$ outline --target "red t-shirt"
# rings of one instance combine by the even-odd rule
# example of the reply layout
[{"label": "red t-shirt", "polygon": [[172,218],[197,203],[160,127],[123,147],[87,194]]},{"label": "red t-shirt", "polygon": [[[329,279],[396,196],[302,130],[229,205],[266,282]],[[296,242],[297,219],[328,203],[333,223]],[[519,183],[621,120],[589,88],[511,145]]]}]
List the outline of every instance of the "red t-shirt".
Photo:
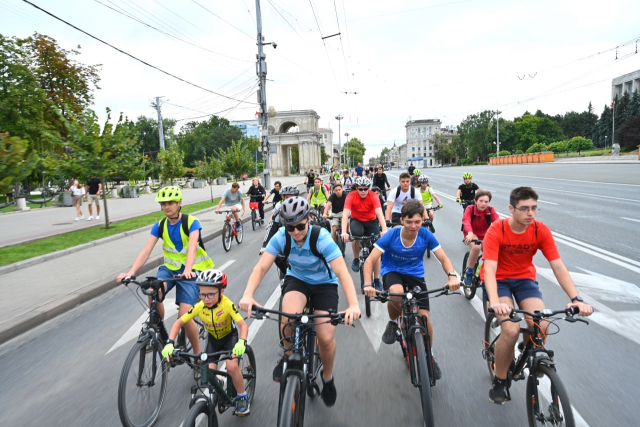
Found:
[{"label": "red t-shirt", "polygon": [[345,209],[351,210],[351,216],[352,218],[362,222],[371,221],[377,219],[375,209],[381,208],[379,197],[372,191],[368,191],[366,198],[361,198],[357,190],[349,193],[345,201]]},{"label": "red t-shirt", "polygon": [[[463,225],[463,235],[466,236],[470,231],[477,236],[479,240],[483,240],[489,226],[485,217],[490,214],[491,223],[495,222],[499,220],[499,216],[495,209],[489,206],[484,212],[480,212],[475,204],[466,208],[464,212],[462,221]],[[472,223],[472,211],[475,216]]]},{"label": "red t-shirt", "polygon": [[492,260],[497,262],[496,280],[527,278],[536,281],[536,270],[532,260],[537,251],[541,250],[547,260],[551,261],[561,258],[550,230],[543,222],[535,221],[521,234],[514,233],[510,228],[507,219],[501,219],[491,225],[483,240],[483,260]]}]

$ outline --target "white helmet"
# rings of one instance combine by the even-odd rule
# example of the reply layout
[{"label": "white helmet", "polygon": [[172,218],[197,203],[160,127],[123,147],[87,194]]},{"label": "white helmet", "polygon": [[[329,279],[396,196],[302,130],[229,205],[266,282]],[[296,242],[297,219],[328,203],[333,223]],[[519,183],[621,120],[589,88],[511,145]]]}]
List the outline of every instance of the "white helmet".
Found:
[{"label": "white helmet", "polygon": [[355,180],[355,184],[358,186],[363,186],[370,187],[372,182],[371,181],[369,178],[365,177],[359,177]]},{"label": "white helmet", "polygon": [[219,287],[226,288],[227,284],[227,278],[226,274],[221,271],[217,269],[208,269],[199,273],[199,274],[195,282],[197,285],[208,286],[215,286]]},{"label": "white helmet", "polygon": [[429,181],[428,175],[422,174],[418,177],[418,182],[421,183],[425,182],[426,183],[430,182]]}]

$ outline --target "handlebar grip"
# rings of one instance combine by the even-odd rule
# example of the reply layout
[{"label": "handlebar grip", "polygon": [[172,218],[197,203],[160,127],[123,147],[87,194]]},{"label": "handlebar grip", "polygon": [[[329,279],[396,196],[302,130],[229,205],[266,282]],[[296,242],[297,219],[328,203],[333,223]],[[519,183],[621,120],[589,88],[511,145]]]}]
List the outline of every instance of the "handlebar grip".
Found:
[{"label": "handlebar grip", "polygon": [[579,308],[575,306],[573,306],[569,308],[569,312],[571,315],[575,315],[579,314]]},{"label": "handlebar grip", "polygon": [[494,309],[491,307],[490,307],[487,309],[488,313],[495,313]]}]

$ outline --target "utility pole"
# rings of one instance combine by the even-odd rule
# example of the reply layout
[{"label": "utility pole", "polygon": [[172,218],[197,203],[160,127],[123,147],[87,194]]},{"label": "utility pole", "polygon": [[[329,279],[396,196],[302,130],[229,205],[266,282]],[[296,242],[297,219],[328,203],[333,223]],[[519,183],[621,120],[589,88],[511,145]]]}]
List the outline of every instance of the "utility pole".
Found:
[{"label": "utility pole", "polygon": [[339,157],[340,169],[342,168],[343,158],[342,154],[341,135],[341,121],[343,118],[343,116],[339,115],[334,118],[339,121],[339,133],[338,131],[339,137]]},{"label": "utility pole", "polygon": [[[256,0],[256,10],[257,40],[258,50],[256,66],[256,72],[259,79],[260,88],[258,92],[258,100],[260,108],[261,140],[261,146],[263,157],[263,162],[264,166],[263,173],[263,185],[267,188],[271,188],[270,177],[270,169],[268,123],[268,116],[266,96],[266,81],[267,69],[263,47],[262,24],[260,4],[260,0]],[[275,49],[277,45],[276,43],[265,43],[272,45]]]},{"label": "utility pole", "polygon": [[611,145],[613,151],[613,146],[615,142],[615,99],[614,102],[612,104],[612,140]]},{"label": "utility pole", "polygon": [[349,160],[349,135],[351,135],[347,132],[348,133],[345,133],[346,138],[347,150],[347,156],[348,162],[347,160],[348,166],[349,169],[351,165],[350,164],[351,162]]},{"label": "utility pole", "polygon": [[152,101],[151,106],[153,107],[157,110],[158,118],[158,127],[159,141],[159,145],[161,150],[165,149],[165,145],[163,132],[163,128],[161,110],[161,106],[162,104],[160,98],[162,97],[155,97],[156,101],[154,104]]}]

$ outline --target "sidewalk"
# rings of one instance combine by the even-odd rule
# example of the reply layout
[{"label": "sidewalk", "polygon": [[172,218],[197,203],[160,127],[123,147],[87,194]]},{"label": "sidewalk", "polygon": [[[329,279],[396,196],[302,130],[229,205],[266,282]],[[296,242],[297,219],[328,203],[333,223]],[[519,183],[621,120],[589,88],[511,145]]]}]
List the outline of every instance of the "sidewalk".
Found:
[{"label": "sidewalk", "polygon": [[[93,259],[102,260],[89,267],[85,261],[78,262],[79,256],[77,249],[65,251],[17,270],[0,274],[0,287],[3,297],[0,301],[0,344],[5,342],[69,310],[118,286],[115,281],[116,274],[127,271],[144,246],[149,234],[150,226],[111,238],[101,244],[83,247],[81,260]],[[214,209],[208,209],[195,214],[202,223],[203,239],[206,243],[221,235],[224,216],[215,214]],[[147,271],[157,268],[163,262],[161,245],[157,244],[144,268]],[[278,180],[292,184],[302,184],[304,177],[288,177]],[[250,215],[245,213],[243,220],[246,228]],[[302,194],[306,190],[304,185],[299,185]]]},{"label": "sidewalk", "polygon": [[573,164],[640,164],[637,153],[631,154],[616,156],[606,156],[572,157],[562,157],[554,156],[554,163]]}]

